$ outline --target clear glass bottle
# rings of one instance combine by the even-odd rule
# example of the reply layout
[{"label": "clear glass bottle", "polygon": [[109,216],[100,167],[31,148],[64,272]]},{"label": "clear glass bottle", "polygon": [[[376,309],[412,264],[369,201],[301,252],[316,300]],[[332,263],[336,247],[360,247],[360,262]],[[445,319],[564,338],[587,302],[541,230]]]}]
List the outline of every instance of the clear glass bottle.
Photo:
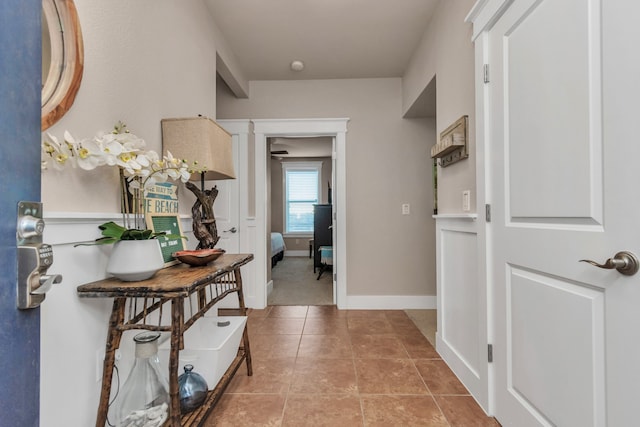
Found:
[{"label": "clear glass bottle", "polygon": [[168,382],[161,372],[159,360],[157,355],[159,332],[147,332],[139,333],[134,337],[135,345],[135,362],[119,394],[115,413],[117,427],[147,426],[161,426],[168,417],[169,403]]},{"label": "clear glass bottle", "polygon": [[178,377],[181,413],[185,414],[196,409],[202,405],[206,399],[208,390],[208,386],[205,379],[199,374],[193,371],[193,365],[189,364],[184,366],[184,373]]}]

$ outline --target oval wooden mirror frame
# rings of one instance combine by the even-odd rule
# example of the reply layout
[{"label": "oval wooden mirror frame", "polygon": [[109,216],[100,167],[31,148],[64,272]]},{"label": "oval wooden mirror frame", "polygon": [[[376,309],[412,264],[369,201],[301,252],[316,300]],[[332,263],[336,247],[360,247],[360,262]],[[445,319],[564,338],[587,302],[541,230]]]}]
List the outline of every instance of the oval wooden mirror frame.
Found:
[{"label": "oval wooden mirror frame", "polygon": [[43,51],[50,45],[50,64],[47,72],[43,72],[41,129],[44,131],[58,121],[69,109],[74,101],[82,79],[84,64],[84,54],[82,34],[76,8],[73,0],[43,0],[43,28],[47,28],[50,41],[49,45],[45,45],[46,35],[43,35]]}]

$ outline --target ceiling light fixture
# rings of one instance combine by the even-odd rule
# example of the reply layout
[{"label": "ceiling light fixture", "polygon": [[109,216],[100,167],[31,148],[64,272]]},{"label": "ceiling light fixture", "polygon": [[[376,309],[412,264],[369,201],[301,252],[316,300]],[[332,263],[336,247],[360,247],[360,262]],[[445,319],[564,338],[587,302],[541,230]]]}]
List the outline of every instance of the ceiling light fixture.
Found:
[{"label": "ceiling light fixture", "polygon": [[291,70],[298,72],[303,70],[304,68],[304,64],[302,61],[298,60],[293,60],[290,66]]}]

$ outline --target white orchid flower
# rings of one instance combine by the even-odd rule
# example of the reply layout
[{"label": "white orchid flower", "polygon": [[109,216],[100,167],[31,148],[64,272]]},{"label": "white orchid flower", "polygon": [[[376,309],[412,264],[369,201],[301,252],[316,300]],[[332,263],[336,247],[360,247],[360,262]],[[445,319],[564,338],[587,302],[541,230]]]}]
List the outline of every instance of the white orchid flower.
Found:
[{"label": "white orchid flower", "polygon": [[181,170],[180,174],[180,178],[181,182],[185,183],[189,180],[191,176],[191,172],[185,168],[186,169]]},{"label": "white orchid flower", "polygon": [[105,160],[102,154],[102,148],[93,140],[85,140],[78,144],[75,148],[77,163],[79,167],[85,170],[92,170],[99,166],[105,164]]},{"label": "white orchid flower", "polygon": [[68,163],[75,167],[74,160],[74,154],[69,144],[65,142],[62,144],[58,142],[57,138],[49,133],[46,134],[42,144],[43,159],[41,160],[48,164],[51,163],[55,170],[62,170]]},{"label": "white orchid flower", "polygon": [[47,132],[42,142],[42,151],[45,153],[50,155],[56,151],[58,150],[59,144],[56,137],[51,134]]},{"label": "white orchid flower", "polygon": [[105,135],[105,139],[111,141],[115,141],[122,146],[125,150],[130,151],[140,151],[145,148],[146,144],[144,140],[131,133],[127,133],[113,134]]},{"label": "white orchid flower", "polygon": [[104,140],[98,145],[101,147],[102,155],[105,164],[110,166],[114,166],[118,164],[118,157],[124,152],[123,147],[119,143],[115,141],[110,141]]},{"label": "white orchid flower", "polygon": [[119,167],[123,168],[129,175],[135,175],[137,171],[141,170],[142,166],[138,163],[134,154],[130,152],[122,152],[117,158],[116,163]]},{"label": "white orchid flower", "polygon": [[83,170],[91,170],[103,165],[119,167],[122,174],[127,177],[129,190],[136,199],[145,197],[148,190],[157,183],[172,180],[188,181],[193,173],[202,171],[198,166],[198,161],[192,161],[191,167],[185,160],[176,158],[168,151],[163,157],[153,150],[145,150],[145,141],[137,136],[126,131],[126,125],[119,122],[111,133],[99,132],[92,139],[82,140],[76,140],[70,133],[65,131],[63,141],[59,142],[56,137],[48,133],[43,135],[41,150],[42,155],[41,166],[44,171],[50,163],[56,169],[62,169],[70,164],[75,167],[77,163]]},{"label": "white orchid flower", "polygon": [[150,175],[149,179],[152,179],[157,182],[163,182],[167,181],[169,175],[168,174],[169,170],[168,170],[164,168],[156,171],[152,174]]},{"label": "white orchid flower", "polygon": [[56,140],[54,136],[46,132],[42,141],[41,148],[41,169],[46,170],[49,163],[57,150],[57,145]]},{"label": "white orchid flower", "polygon": [[167,169],[166,174],[167,172],[167,176],[173,180],[175,180],[179,179],[181,175],[179,170],[171,168],[172,169]]},{"label": "white orchid flower", "polygon": [[146,153],[142,153],[144,154],[140,154],[136,155],[135,159],[137,163],[141,165],[142,168],[148,168],[151,164],[152,163]]},{"label": "white orchid flower", "polygon": [[160,160],[160,158],[157,152],[150,150],[148,151],[146,151],[145,154],[150,161],[152,163],[156,162]]}]

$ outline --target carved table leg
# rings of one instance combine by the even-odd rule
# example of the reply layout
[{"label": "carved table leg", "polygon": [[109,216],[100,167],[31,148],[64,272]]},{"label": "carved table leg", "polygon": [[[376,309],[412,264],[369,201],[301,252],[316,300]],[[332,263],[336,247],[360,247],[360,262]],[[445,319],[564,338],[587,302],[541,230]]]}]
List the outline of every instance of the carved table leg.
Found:
[{"label": "carved table leg", "polygon": [[114,367],[116,350],[119,348],[122,332],[119,328],[124,323],[124,313],[126,298],[115,298],[113,304],[112,312],[110,317],[103,368],[102,385],[96,423],[96,427],[104,427],[106,423],[107,419],[113,372]]},{"label": "carved table leg", "polygon": [[[243,288],[242,285],[243,285],[240,270],[240,268],[236,268],[234,271],[235,279],[238,290],[238,297],[240,309],[243,316],[247,316],[247,312],[244,300]],[[243,345],[245,354],[245,358],[247,369],[247,375],[252,377],[252,364],[250,348],[249,344],[248,327],[246,324],[243,333]],[[248,318],[247,321],[248,324]]]},{"label": "carved table leg", "polygon": [[181,416],[178,377],[179,361],[179,353],[182,343],[182,328],[184,317],[184,305],[182,298],[173,298],[171,301],[172,316],[171,323],[170,354],[169,359],[169,384],[170,406],[170,425],[174,427],[181,427]]}]

